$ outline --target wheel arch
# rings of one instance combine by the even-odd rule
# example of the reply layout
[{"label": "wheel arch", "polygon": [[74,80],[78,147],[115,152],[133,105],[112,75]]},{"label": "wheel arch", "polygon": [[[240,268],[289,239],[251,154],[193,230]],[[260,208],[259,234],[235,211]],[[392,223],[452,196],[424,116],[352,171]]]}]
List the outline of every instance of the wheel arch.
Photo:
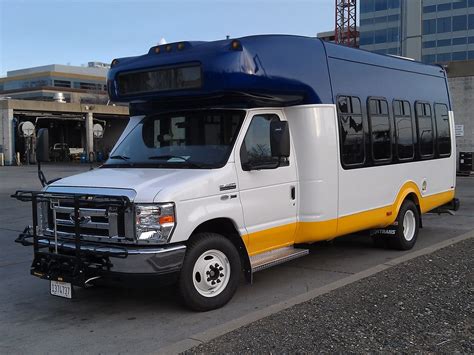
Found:
[{"label": "wheel arch", "polygon": [[188,242],[192,240],[197,235],[204,232],[220,234],[229,239],[233,243],[240,255],[242,263],[244,269],[244,273],[247,281],[251,282],[251,269],[250,260],[247,249],[241,235],[238,230],[234,221],[229,218],[222,217],[220,218],[216,218],[203,222],[194,229]]},{"label": "wheel arch", "polygon": [[394,212],[395,218],[398,214],[402,205],[405,200],[409,200],[413,202],[416,206],[418,211],[419,217],[420,227],[422,227],[422,218],[421,199],[421,195],[417,186],[414,182],[410,181],[405,184],[400,190],[399,195],[397,199],[396,208]]}]

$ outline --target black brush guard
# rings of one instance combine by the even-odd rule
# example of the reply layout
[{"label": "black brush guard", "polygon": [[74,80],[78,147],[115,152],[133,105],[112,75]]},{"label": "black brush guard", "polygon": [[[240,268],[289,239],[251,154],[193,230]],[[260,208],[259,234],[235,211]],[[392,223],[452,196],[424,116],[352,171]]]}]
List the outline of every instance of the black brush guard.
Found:
[{"label": "black brush guard", "polygon": [[[86,287],[89,281],[99,278],[103,273],[109,271],[113,266],[110,258],[127,258],[129,252],[126,248],[114,245],[109,247],[103,244],[82,241],[80,231],[80,208],[93,206],[99,208],[116,208],[121,216],[132,204],[127,196],[119,196],[53,193],[19,190],[11,197],[24,202],[32,202],[32,225],[25,228],[15,241],[25,246],[33,246],[34,252],[33,262],[31,266],[31,274],[43,279],[67,282],[77,286]],[[73,204],[74,211],[74,238],[66,241],[43,236],[38,234],[38,204],[44,202],[51,203],[55,201],[66,201]]]}]

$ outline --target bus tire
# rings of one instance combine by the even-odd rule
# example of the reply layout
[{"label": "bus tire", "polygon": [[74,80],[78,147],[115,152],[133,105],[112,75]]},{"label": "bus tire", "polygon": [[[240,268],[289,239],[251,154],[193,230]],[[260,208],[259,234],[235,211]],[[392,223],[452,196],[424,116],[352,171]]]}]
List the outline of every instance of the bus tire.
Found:
[{"label": "bus tire", "polygon": [[189,308],[196,311],[207,311],[221,307],[231,300],[236,291],[240,281],[241,271],[241,261],[239,253],[233,243],[227,238],[221,235],[214,233],[199,233],[188,243],[188,247],[181,271],[178,283],[178,288],[180,296],[185,305]]},{"label": "bus tire", "polygon": [[417,207],[413,201],[409,200],[405,200],[402,205],[399,211],[397,218],[397,222],[398,222],[396,234],[392,237],[389,238],[389,245],[392,249],[403,250],[408,250],[412,249],[416,242],[418,235],[419,230],[420,218],[419,213]]}]

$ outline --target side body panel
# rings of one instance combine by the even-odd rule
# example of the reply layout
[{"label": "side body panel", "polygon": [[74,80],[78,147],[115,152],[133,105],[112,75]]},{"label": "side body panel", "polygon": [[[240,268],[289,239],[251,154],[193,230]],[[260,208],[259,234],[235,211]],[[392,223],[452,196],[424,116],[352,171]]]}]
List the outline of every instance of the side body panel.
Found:
[{"label": "side body panel", "polygon": [[290,129],[298,164],[299,190],[298,224],[296,238],[296,243],[329,239],[333,238],[337,231],[338,201],[338,150],[335,105],[308,105],[286,108],[285,112],[290,125]]}]

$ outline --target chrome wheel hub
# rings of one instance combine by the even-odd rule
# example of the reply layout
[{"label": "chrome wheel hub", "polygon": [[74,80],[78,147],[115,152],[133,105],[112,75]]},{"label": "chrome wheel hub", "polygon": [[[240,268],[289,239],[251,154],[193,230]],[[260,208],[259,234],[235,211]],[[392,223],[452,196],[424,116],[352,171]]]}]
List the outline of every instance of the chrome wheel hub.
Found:
[{"label": "chrome wheel hub", "polygon": [[223,292],[229,282],[231,271],[229,262],[225,254],[218,250],[214,250],[205,251],[196,261],[193,270],[193,284],[198,293],[205,297],[214,297]]}]

